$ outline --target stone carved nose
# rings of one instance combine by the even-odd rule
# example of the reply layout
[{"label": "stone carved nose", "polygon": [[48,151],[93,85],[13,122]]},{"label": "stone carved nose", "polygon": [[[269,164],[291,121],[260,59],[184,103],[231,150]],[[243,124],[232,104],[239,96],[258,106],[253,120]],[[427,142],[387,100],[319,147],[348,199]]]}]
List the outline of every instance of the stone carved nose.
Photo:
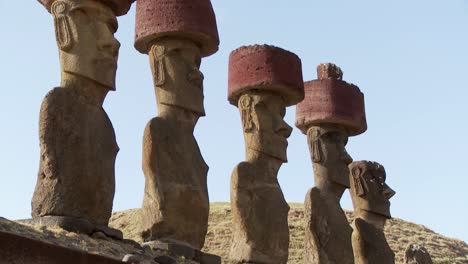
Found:
[{"label": "stone carved nose", "polygon": [[283,136],[288,139],[292,132],[292,127],[288,125],[285,121],[281,119],[279,127],[275,130],[276,134]]},{"label": "stone carved nose", "polygon": [[189,73],[188,78],[188,80],[192,83],[196,84],[197,86],[201,88],[203,83],[204,77],[203,73],[198,69],[199,68],[194,67],[193,71]]},{"label": "stone carved nose", "polygon": [[345,162],[346,164],[350,164],[353,160],[351,156],[350,156],[346,150],[345,148],[344,151],[342,154],[341,160]]},{"label": "stone carved nose", "polygon": [[384,187],[383,194],[385,198],[389,200],[392,197],[397,193],[387,185],[385,183]]},{"label": "stone carved nose", "polygon": [[103,51],[103,52],[107,53],[114,58],[118,56],[118,53],[121,45],[119,41],[115,38],[114,37],[110,38],[103,38],[106,40],[101,40],[98,45],[99,45],[99,50]]}]

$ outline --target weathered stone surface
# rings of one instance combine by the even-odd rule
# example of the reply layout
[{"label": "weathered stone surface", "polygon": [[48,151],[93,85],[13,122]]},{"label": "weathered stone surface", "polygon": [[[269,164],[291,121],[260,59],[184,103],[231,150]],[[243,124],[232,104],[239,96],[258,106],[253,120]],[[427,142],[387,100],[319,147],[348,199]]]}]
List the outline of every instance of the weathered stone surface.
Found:
[{"label": "weathered stone surface", "polygon": [[61,264],[65,263],[74,264],[80,264],[84,263],[91,264],[118,264],[123,262],[110,258],[87,253],[87,252],[75,250],[21,236],[6,232],[0,231],[0,264]]},{"label": "weathered stone surface", "polygon": [[[97,1],[91,0],[82,0],[78,2],[71,0],[61,0],[53,3],[52,8],[52,14],[54,22],[56,39],[59,50],[60,61],[62,76],[61,87],[79,89],[83,91],[83,96],[90,100],[99,98],[95,104],[101,104],[108,90],[115,90],[115,81],[118,55],[120,44],[113,34],[114,34],[118,26],[116,16],[109,7]],[[84,12],[74,12],[80,10]]]},{"label": "weathered stone surface", "polygon": [[[98,1],[104,4],[110,8],[112,9],[116,16],[121,16],[127,14],[132,4],[136,0],[95,0],[93,1]],[[50,13],[51,11],[51,7],[53,3],[57,1],[62,1],[60,0],[38,0]],[[78,4],[82,1],[73,1]]]},{"label": "weathered stone surface", "polygon": [[122,262],[125,262],[135,264],[140,264],[141,260],[142,261],[141,257],[140,257],[136,255],[131,254],[127,254],[127,256],[126,254],[122,260]]},{"label": "weathered stone surface", "polygon": [[285,101],[287,106],[293,105],[304,99],[304,86],[303,82],[301,60],[296,54],[277,47],[266,45],[254,45],[252,46],[243,46],[231,52],[229,60],[228,95],[228,99],[231,104],[237,106],[239,97],[245,92],[252,89],[260,89],[274,92],[281,96]]},{"label": "weathered stone surface", "polygon": [[353,250],[356,264],[372,264],[376,263],[387,264],[395,264],[394,253],[389,246],[384,235],[383,231],[367,221],[361,218],[356,218],[353,223],[353,228],[354,230],[352,236]]},{"label": "weathered stone surface", "polygon": [[163,239],[144,243],[142,247],[149,247],[153,253],[159,255],[154,259],[160,263],[171,263],[190,264],[194,263],[205,264],[221,264],[221,258],[218,256],[206,253],[199,250],[186,243],[172,239]]},{"label": "weathered stone surface", "polygon": [[203,104],[203,75],[199,70],[201,56],[200,50],[195,43],[189,40],[173,38],[167,38],[154,41],[149,54],[156,92],[158,107],[158,116],[150,121],[145,129],[143,141],[143,171],[145,175],[145,193],[143,201],[142,212],[141,234],[144,241],[148,241],[164,239],[172,239],[188,243],[195,248],[200,250],[203,246],[208,224],[209,202],[207,186],[207,177],[208,167],[204,161],[197,143],[193,135],[193,131],[199,117],[205,114]]},{"label": "weathered stone surface", "polygon": [[409,244],[406,249],[405,254],[405,264],[433,264],[433,262],[429,253],[426,248],[420,245],[416,244]]},{"label": "weathered stone surface", "polygon": [[121,231],[104,225],[101,226],[97,225],[99,226],[95,226],[93,232],[96,233],[100,233],[104,234],[107,238],[108,239],[109,237],[112,238],[120,240],[123,240],[123,235]]},{"label": "weathered stone surface", "polygon": [[133,254],[128,254],[123,257],[122,262],[133,264],[162,264],[155,261],[154,258],[149,258],[151,257],[141,255]]},{"label": "weathered stone surface", "polygon": [[136,21],[135,48],[142,53],[148,53],[151,47],[153,40],[166,37],[173,38],[181,38],[193,41],[200,47],[200,51],[203,57],[213,54],[218,50],[219,40],[215,15],[210,0],[139,0],[137,2]]},{"label": "weathered stone surface", "polygon": [[296,106],[296,126],[306,135],[313,164],[315,185],[307,194],[305,205],[305,236],[304,263],[354,263],[353,251],[351,241],[352,230],[340,205],[340,200],[344,192],[350,185],[348,164],[352,162],[352,158],[348,154],[345,148],[349,136],[360,134],[366,130],[366,125],[363,96],[357,87],[342,81],[342,72],[339,67],[331,63],[321,64],[317,67],[318,80],[305,83],[305,99]]},{"label": "weathered stone surface", "polygon": [[48,226],[56,226],[64,229],[71,232],[80,233],[90,235],[96,238],[108,239],[111,238],[121,240],[123,239],[123,235],[121,231],[113,228],[111,228],[106,225],[97,225],[92,223],[85,219],[66,216],[44,216],[31,219],[18,220],[19,222],[29,224],[41,225]]},{"label": "weathered stone surface", "polygon": [[363,161],[356,161],[349,165],[350,172],[351,192],[351,196],[356,217],[353,223],[352,245],[356,264],[369,264],[374,263],[391,264],[395,263],[395,255],[388,244],[384,234],[384,230],[385,221],[391,217],[389,208],[390,204],[389,199],[396,193],[385,183],[386,177],[385,168],[377,162]]},{"label": "weathered stone surface", "polygon": [[330,124],[323,124],[320,126],[310,126],[307,133],[308,143],[313,163],[315,183],[316,187],[312,188],[307,194],[305,201],[305,214],[304,263],[311,263],[330,264],[335,263],[352,264],[354,259],[351,242],[352,229],[349,225],[345,214],[340,205],[340,200],[346,188],[349,188],[349,171],[347,166],[352,160],[345,149],[348,137],[345,129],[341,126]]},{"label": "weathered stone surface", "polygon": [[196,141],[192,133],[194,128],[177,121],[158,117],[150,121],[145,130],[143,148],[143,168],[146,180],[142,214],[142,236],[145,242],[162,238],[170,238],[186,242],[199,249],[203,247],[208,223],[209,203],[207,187],[207,177],[208,167],[202,157]]},{"label": "weathered stone surface", "polygon": [[150,51],[150,61],[155,87],[158,106],[158,111],[161,112],[160,105],[175,106],[194,113],[180,114],[185,115],[205,116],[204,103],[203,84],[204,76],[199,70],[201,58],[200,51],[196,44],[190,40],[172,39],[167,38],[162,40],[156,40]]},{"label": "weathered stone surface", "polygon": [[159,256],[155,258],[156,261],[161,264],[179,264],[179,263],[176,258],[169,256]]},{"label": "weathered stone surface", "polygon": [[318,263],[322,264],[329,263],[354,263],[351,242],[352,229],[348,223],[346,216],[335,197],[332,197],[324,192],[324,196],[319,188],[315,187],[308,191],[305,201],[305,210],[304,217],[305,221],[304,256],[303,263]]},{"label": "weathered stone surface", "polygon": [[369,161],[356,161],[349,165],[350,172],[351,190],[353,205],[356,212],[359,216],[359,212],[376,214],[378,216],[384,221],[391,218],[390,209],[390,203],[389,199],[395,195],[395,191],[393,190],[385,183],[386,179],[386,173],[384,168],[380,163]]},{"label": "weathered stone surface", "polygon": [[200,264],[221,264],[222,262],[222,261],[221,257],[213,254],[205,253],[201,252],[199,260],[200,262]]},{"label": "weathered stone surface", "polygon": [[317,68],[317,77],[319,80],[328,79],[342,80],[343,78],[343,73],[341,69],[336,65],[331,63],[324,63],[319,65]]},{"label": "weathered stone surface", "polygon": [[364,103],[364,96],[357,86],[342,81],[342,72],[336,65],[328,63],[329,64],[320,64],[317,68],[319,78],[305,83],[306,98],[296,106],[296,125],[305,135],[308,129],[311,125],[330,124],[335,124],[344,126],[350,136],[361,134],[366,131],[367,127]]},{"label": "weathered stone surface", "polygon": [[234,263],[287,263],[289,241],[289,231],[287,218],[289,207],[285,200],[274,171],[270,173],[267,172],[269,168],[267,164],[243,162],[236,167],[231,177],[231,202],[233,217],[233,237],[230,255],[230,260]]},{"label": "weathered stone surface", "polygon": [[320,126],[310,126],[307,132],[307,139],[314,170],[314,180],[315,184],[318,188],[322,189],[339,200],[346,188],[350,187],[349,178],[349,173],[348,164],[352,162],[352,158],[347,152],[345,147],[348,141],[348,134],[343,126],[331,124],[323,124]]},{"label": "weathered stone surface", "polygon": [[56,88],[47,95],[42,104],[40,115],[40,135],[41,157],[37,183],[32,202],[32,212],[33,218],[47,216],[68,216],[85,219],[94,224],[106,226],[111,215],[115,187],[114,169],[115,159],[118,149],[112,124],[104,110],[100,107],[89,103],[83,98],[75,93],[73,88]]},{"label": "weathered stone surface", "polygon": [[166,239],[168,240],[158,240],[144,243],[143,245],[145,246],[149,246],[152,250],[161,251],[165,251],[169,253],[174,256],[181,256],[187,259],[194,259],[199,251],[188,244],[178,241],[170,239]]},{"label": "weathered stone surface", "polygon": [[[102,106],[105,97],[109,90],[115,89],[115,77],[119,44],[112,34],[117,28],[116,17],[109,7],[97,1],[85,0],[79,2],[68,0],[62,0],[53,3],[51,7],[54,20],[62,74],[61,87],[53,89],[43,100],[40,113],[39,136],[41,151],[40,165],[36,187],[32,201],[32,215],[34,219],[50,216],[55,216],[77,218],[94,225],[93,230],[100,226],[107,226],[111,213],[115,186],[114,169],[115,159],[119,149],[117,145],[112,125]],[[62,227],[76,230],[82,227],[69,225],[72,221],[64,221],[68,224]],[[79,7],[83,12],[73,12]]]},{"label": "weathered stone surface", "polygon": [[98,232],[93,232],[91,236],[96,239],[107,240],[109,240],[109,237],[106,236],[106,234],[100,231],[96,231]]},{"label": "weathered stone surface", "polygon": [[282,164],[287,161],[287,138],[291,135],[292,128],[283,120],[286,106],[295,104],[303,98],[303,88],[301,64],[300,60],[295,54],[276,47],[263,45],[241,47],[230,54],[229,75],[229,84],[228,99],[233,105],[238,106],[241,115],[246,151],[246,161],[237,165],[231,176],[231,205],[233,217],[232,231],[233,235],[232,244],[229,258],[231,263],[286,263],[288,258],[289,234],[289,229],[287,220],[289,207],[285,200],[277,179],[277,174]]}]

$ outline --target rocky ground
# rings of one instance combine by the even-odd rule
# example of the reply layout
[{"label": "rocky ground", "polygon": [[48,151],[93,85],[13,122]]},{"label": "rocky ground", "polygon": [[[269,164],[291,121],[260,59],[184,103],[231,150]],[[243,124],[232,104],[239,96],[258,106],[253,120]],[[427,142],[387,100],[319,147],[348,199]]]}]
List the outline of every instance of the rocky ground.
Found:
[{"label": "rocky ground", "polygon": [[[126,241],[117,241],[104,238],[94,238],[87,236],[70,233],[58,228],[48,228],[37,226],[20,224],[0,217],[0,230],[10,232],[64,246],[110,257],[121,260],[126,254],[137,253],[144,254],[144,249],[132,240],[139,242],[138,231],[139,214],[137,209],[113,213],[110,225],[123,231]],[[462,241],[445,237],[434,232],[426,227],[394,218],[388,222],[385,229],[387,240],[397,256],[397,263],[403,263],[404,250],[409,243],[416,243],[424,245],[432,256],[435,264],[468,264],[468,245]],[[228,255],[231,238],[231,211],[228,203],[212,203],[209,221],[209,228],[204,249],[205,252],[219,255],[225,260]],[[303,244],[304,229],[302,224],[303,214],[302,204],[290,204],[291,208],[289,215],[290,237],[290,255],[288,263],[302,263],[301,259]],[[352,212],[346,212],[350,223],[353,217]]]}]

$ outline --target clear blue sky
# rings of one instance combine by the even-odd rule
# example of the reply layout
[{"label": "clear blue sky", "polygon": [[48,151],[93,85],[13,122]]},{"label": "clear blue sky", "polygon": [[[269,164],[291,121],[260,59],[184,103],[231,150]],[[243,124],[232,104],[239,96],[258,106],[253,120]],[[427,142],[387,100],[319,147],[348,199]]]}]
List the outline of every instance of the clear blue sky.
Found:
[{"label": "clear blue sky", "polygon": [[[234,166],[245,158],[240,118],[236,108],[227,103],[227,73],[229,52],[242,45],[266,43],[282,47],[300,55],[303,64],[304,80],[316,78],[316,65],[322,62],[334,62],[343,68],[345,80],[357,84],[365,95],[366,110],[369,129],[366,133],[350,139],[347,149],[355,160],[374,160],[383,164],[387,172],[387,183],[398,192],[392,200],[392,212],[394,216],[422,224],[445,235],[468,241],[468,172],[467,168],[468,126],[467,92],[468,60],[468,0],[398,0],[386,1],[364,0],[351,1],[273,0],[212,0],[216,12],[221,42],[219,53],[203,60],[201,68],[205,76],[205,103],[207,116],[199,121],[195,133],[206,161],[209,165],[209,192],[211,201],[229,201],[229,177]],[[0,90],[0,176],[0,215],[12,219],[29,217],[31,199],[39,163],[38,115],[42,99],[48,91],[59,84],[59,64],[51,17],[40,4],[33,0],[0,0]],[[120,27],[117,36],[122,44],[120,55],[116,92],[109,93],[104,106],[114,125],[120,150],[116,163],[116,191],[113,210],[122,210],[141,206],[144,179],[141,168],[142,136],[145,125],[156,113],[156,104],[148,58],[133,49],[134,21],[134,6],[127,16],[119,18]],[[305,136],[295,129],[289,140],[289,163],[283,165],[279,173],[279,180],[286,198],[289,202],[303,202],[307,189],[313,186],[313,173]],[[289,124],[294,125],[295,107],[289,107],[285,118]],[[344,208],[353,208],[347,193],[342,202]]]}]

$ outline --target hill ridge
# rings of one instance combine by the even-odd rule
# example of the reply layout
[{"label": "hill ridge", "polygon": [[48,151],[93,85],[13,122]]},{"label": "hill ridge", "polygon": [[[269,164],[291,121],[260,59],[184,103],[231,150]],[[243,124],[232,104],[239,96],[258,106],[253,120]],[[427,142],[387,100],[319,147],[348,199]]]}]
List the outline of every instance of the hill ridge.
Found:
[{"label": "hill ridge", "polygon": [[[397,263],[403,263],[404,253],[406,246],[410,243],[417,243],[425,246],[431,255],[435,264],[468,264],[468,245],[463,241],[451,238],[438,234],[426,226],[413,223],[398,218],[394,218],[386,222],[385,231],[389,244],[396,254],[396,259]],[[218,202],[210,204],[209,226],[203,251],[221,256],[223,259],[227,259],[229,252],[231,241],[231,211],[229,203]],[[289,213],[290,241],[289,258],[288,263],[302,263],[302,249],[304,233],[303,222],[303,204],[299,203],[289,203],[291,208]],[[141,242],[138,236],[138,226],[139,216],[138,209],[130,209],[128,210],[114,213],[110,222],[111,226],[122,230],[125,237]],[[344,210],[350,223],[353,221],[353,211]]]}]

